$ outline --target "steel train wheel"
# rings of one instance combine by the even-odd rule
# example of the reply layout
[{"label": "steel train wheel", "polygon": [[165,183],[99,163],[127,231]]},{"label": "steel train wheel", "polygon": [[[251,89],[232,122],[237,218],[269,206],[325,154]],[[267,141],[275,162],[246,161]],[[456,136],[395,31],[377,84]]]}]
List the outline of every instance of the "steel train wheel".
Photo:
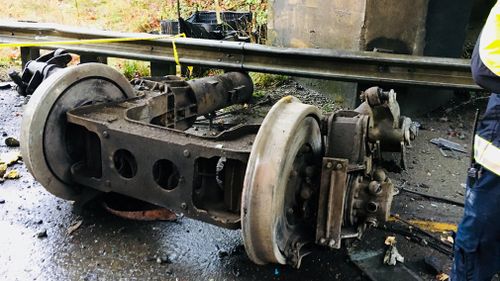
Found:
[{"label": "steel train wheel", "polygon": [[116,70],[104,64],[92,63],[88,63],[66,68],[55,73],[42,82],[31,97],[25,109],[22,122],[21,137],[21,153],[28,169],[35,178],[39,182],[51,193],[64,199],[76,200],[80,197],[81,193],[78,187],[72,183],[70,175],[70,168],[73,163],[68,146],[71,137],[76,138],[76,136],[72,136],[66,121],[66,112],[74,108],[85,105],[122,100],[135,96],[132,87],[125,77]]},{"label": "steel train wheel", "polygon": [[[289,263],[296,267],[300,266],[300,258],[290,261],[290,244],[298,245],[296,238],[307,234],[307,226],[303,222],[300,217],[304,216],[304,202],[300,200],[301,189],[308,184],[305,179],[304,168],[320,165],[322,152],[322,141],[319,123],[320,117],[320,111],[314,106],[303,104],[296,98],[290,96],[281,99],[268,113],[260,128],[253,145],[245,175],[242,199],[241,219],[243,240],[249,258],[257,264],[276,263],[284,264]],[[298,252],[296,247],[292,252]]]}]

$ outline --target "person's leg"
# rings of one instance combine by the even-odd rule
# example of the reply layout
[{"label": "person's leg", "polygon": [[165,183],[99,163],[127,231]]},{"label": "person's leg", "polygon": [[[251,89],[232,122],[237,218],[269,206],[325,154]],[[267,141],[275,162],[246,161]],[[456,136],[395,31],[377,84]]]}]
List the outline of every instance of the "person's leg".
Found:
[{"label": "person's leg", "polygon": [[468,183],[463,220],[459,226],[455,242],[455,247],[454,251],[455,255],[451,276],[451,281],[472,280],[476,281],[491,280],[494,274],[500,272],[500,177],[485,169],[482,169],[481,174],[476,183],[471,188]]}]

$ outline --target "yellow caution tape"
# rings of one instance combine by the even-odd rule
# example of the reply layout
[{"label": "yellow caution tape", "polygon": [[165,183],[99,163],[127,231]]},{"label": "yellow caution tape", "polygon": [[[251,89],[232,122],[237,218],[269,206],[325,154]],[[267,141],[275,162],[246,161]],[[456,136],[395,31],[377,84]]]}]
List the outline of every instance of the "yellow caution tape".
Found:
[{"label": "yellow caution tape", "polygon": [[457,225],[455,224],[444,222],[429,221],[423,220],[409,220],[409,222],[425,230],[432,232],[438,232],[457,231]]},{"label": "yellow caution tape", "polygon": [[[58,45],[70,45],[93,44],[115,43],[118,42],[143,41],[159,39],[165,39],[169,38],[172,39],[173,54],[175,63],[180,66],[179,58],[175,43],[175,39],[180,38],[178,37],[186,38],[185,32],[174,36],[168,35],[155,35],[144,37],[134,37],[112,38],[107,38],[85,39],[77,40],[55,41],[44,41],[28,42],[6,43],[1,43],[0,48],[17,47],[38,47]],[[191,76],[193,68],[192,66],[187,66]]]},{"label": "yellow caution tape", "polygon": [[[424,230],[432,232],[436,232],[457,231],[457,225],[455,224],[445,222],[441,222],[422,220],[408,220],[408,222],[421,228]],[[388,221],[397,221],[398,219],[392,216],[391,216]]]},{"label": "yellow caution tape", "polygon": [[4,43],[0,44],[0,48],[11,47],[38,47],[56,45],[69,45],[92,44],[113,43],[118,42],[141,41],[160,39],[175,38],[179,35],[174,36],[168,35],[156,35],[158,36],[138,37],[112,38],[83,39],[79,40],[54,41],[44,41],[28,42],[8,43]]},{"label": "yellow caution tape", "polygon": [[[175,37],[174,37],[172,41],[173,51],[174,59],[176,63],[176,64],[180,66],[180,64],[178,54],[175,43],[175,39],[179,37],[186,38],[186,37],[185,33],[180,33],[182,34],[179,34]],[[192,75],[193,67],[194,66],[187,66],[189,73],[190,77]]]},{"label": "yellow caution tape", "polygon": [[175,42],[175,38],[182,37],[182,38],[186,38],[186,37],[185,33],[180,33],[182,34],[178,34],[172,41],[172,43],[174,59],[177,65],[181,65],[180,64],[177,51]]}]

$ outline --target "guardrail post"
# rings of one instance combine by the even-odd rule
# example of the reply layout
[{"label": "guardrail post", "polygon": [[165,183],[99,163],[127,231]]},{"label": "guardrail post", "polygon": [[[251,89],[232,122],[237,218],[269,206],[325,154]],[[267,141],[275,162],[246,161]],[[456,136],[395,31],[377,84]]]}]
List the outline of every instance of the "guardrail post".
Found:
[{"label": "guardrail post", "polygon": [[152,61],[151,60],[150,65],[151,76],[156,76],[175,75],[176,73],[176,67],[175,63],[160,62],[156,61]]},{"label": "guardrail post", "polygon": [[39,48],[27,47],[22,47],[20,48],[22,64],[22,68],[23,70],[25,66],[28,61],[36,59],[40,56],[40,50]]},{"label": "guardrail post", "polygon": [[105,56],[99,56],[94,54],[84,53],[85,54],[80,54],[80,63],[97,62],[105,64],[107,64],[107,57]]}]

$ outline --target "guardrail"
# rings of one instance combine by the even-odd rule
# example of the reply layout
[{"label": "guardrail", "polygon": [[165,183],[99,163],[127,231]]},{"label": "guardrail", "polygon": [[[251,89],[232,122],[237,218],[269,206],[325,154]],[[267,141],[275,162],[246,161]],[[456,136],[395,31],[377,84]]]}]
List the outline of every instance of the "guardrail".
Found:
[{"label": "guardrail", "polygon": [[[24,61],[38,56],[38,49],[51,49],[62,48],[81,55],[82,61],[100,61],[105,62],[107,57],[115,57],[147,61],[151,62],[152,74],[166,74],[172,71],[172,66],[175,62],[172,43],[174,39],[179,60],[182,65],[197,65],[215,68],[260,72],[305,77],[346,81],[375,83],[380,85],[387,84],[440,87],[445,88],[477,90],[481,89],[472,80],[469,60],[389,54],[370,52],[359,52],[340,50],[306,48],[302,49],[273,47],[249,43],[185,38],[159,39],[100,44],[51,45],[38,47],[20,48]],[[126,33],[85,29],[52,24],[0,21],[0,43],[47,42],[103,38],[117,38],[130,37],[143,38],[149,35],[141,33]]]}]

